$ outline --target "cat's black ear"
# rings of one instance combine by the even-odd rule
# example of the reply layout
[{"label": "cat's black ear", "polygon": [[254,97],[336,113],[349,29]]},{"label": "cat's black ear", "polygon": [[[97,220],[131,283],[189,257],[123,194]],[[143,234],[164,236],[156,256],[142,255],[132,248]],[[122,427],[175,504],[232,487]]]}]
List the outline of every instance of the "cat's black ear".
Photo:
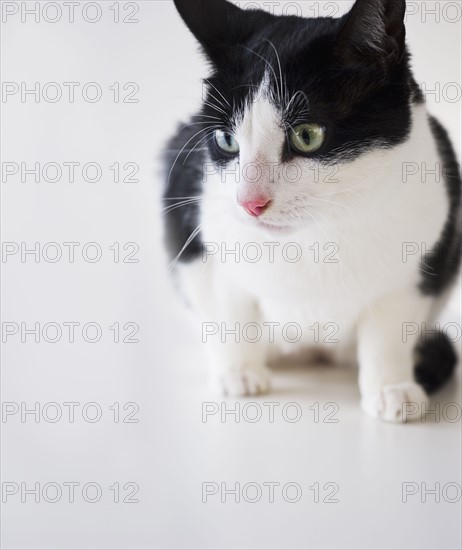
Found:
[{"label": "cat's black ear", "polygon": [[205,52],[212,61],[216,61],[226,54],[227,48],[236,44],[243,43],[255,31],[259,24],[268,14],[259,10],[243,10],[226,0],[174,0],[177,9],[187,26],[202,46]]},{"label": "cat's black ear", "polygon": [[377,64],[383,67],[388,67],[400,62],[405,52],[405,31],[404,20],[406,5],[406,0],[357,0],[345,18],[345,22],[339,34],[337,42],[337,53],[347,64],[370,63]]}]

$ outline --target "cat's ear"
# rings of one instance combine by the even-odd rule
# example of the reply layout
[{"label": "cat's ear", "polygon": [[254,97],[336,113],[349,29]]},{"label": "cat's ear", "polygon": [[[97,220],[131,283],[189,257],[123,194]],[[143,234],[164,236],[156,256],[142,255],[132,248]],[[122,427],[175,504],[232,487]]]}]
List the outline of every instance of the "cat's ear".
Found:
[{"label": "cat's ear", "polygon": [[401,61],[405,52],[405,29],[404,20],[406,5],[406,0],[357,0],[345,18],[345,22],[340,31],[337,41],[337,54],[348,64],[355,65],[364,62],[379,65],[383,67],[389,67]]},{"label": "cat's ear", "polygon": [[226,0],[174,0],[177,9],[187,26],[199,42],[210,59],[215,62],[225,55],[228,48],[236,44],[244,42],[255,30],[260,22],[267,15],[264,11],[243,10]]}]

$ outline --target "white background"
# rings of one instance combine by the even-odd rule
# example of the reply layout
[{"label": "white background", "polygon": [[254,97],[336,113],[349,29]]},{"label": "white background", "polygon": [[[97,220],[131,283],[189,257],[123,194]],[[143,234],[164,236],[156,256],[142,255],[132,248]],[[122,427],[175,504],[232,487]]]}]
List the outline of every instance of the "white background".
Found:
[{"label": "white background", "polygon": [[[70,23],[67,10],[56,24],[13,15],[2,24],[2,80],[20,84],[79,82],[74,103],[69,102],[63,85],[63,100],[53,103],[18,94],[2,99],[2,162],[33,163],[98,162],[104,171],[100,182],[85,182],[78,168],[74,184],[65,175],[54,184],[28,176],[24,184],[18,175],[2,180],[2,241],[28,245],[52,243],[79,242],[74,264],[64,259],[56,263],[11,255],[2,265],[2,322],[18,323],[79,322],[74,344],[65,335],[54,344],[13,335],[2,348],[2,402],[59,403],[78,402],[75,422],[51,422],[28,415],[23,423],[19,414],[2,418],[2,482],[22,484],[79,482],[74,503],[69,503],[66,491],[57,504],[13,494],[2,506],[2,548],[144,548],[460,548],[460,506],[429,495],[423,504],[420,492],[402,503],[402,484],[460,483],[461,425],[444,420],[397,426],[377,423],[360,413],[355,370],[294,365],[276,369],[273,394],[256,400],[265,412],[264,402],[299,403],[304,413],[299,423],[286,422],[279,411],[273,424],[266,415],[257,423],[212,417],[202,422],[202,402],[218,400],[207,387],[205,357],[199,329],[188,321],[167,276],[161,238],[160,194],[162,187],[160,150],[176,126],[198,107],[206,66],[171,1],[137,2],[139,23],[114,23],[113,2],[100,2],[102,18],[94,24],[84,21],[80,2]],[[461,146],[460,123],[461,43],[460,2],[409,2],[408,37],[417,80],[442,92],[427,96],[430,110],[447,126],[458,152]],[[266,491],[258,503],[236,502],[231,495],[224,504],[218,494],[202,503],[203,482],[236,484],[276,482],[275,503],[269,503]],[[109,168],[114,162],[139,164],[138,183],[115,183]],[[139,86],[138,103],[115,103],[110,86],[134,81]],[[337,482],[339,503],[315,503],[309,485]],[[115,263],[110,245],[134,242],[139,245],[138,263]],[[136,402],[138,423],[114,423],[111,404]],[[138,343],[115,343],[109,325],[139,324]],[[114,503],[112,484],[138,483],[138,503]],[[321,408],[329,401],[338,404],[337,423],[315,422],[312,406],[317,402]],[[82,340],[81,326],[94,321],[102,327],[102,339],[93,345]],[[322,16],[328,4],[342,14],[352,3],[299,3],[307,17],[317,8]],[[97,242],[104,249],[101,261],[89,264],[81,256],[83,244]],[[96,401],[104,411],[100,422],[90,423],[82,419],[82,405]],[[96,81],[104,91],[101,100],[92,104],[82,99],[83,84]],[[300,501],[292,504],[282,498],[281,487],[287,482],[297,482],[303,491]],[[97,482],[103,493],[98,503],[87,503],[80,489],[86,482]],[[459,400],[455,382],[434,398],[437,406]],[[460,324],[460,296],[456,294],[444,318]],[[119,2],[121,19],[132,10],[125,2]],[[455,89],[447,83],[459,85],[459,101],[451,101]],[[294,2],[280,2],[277,12]]]}]

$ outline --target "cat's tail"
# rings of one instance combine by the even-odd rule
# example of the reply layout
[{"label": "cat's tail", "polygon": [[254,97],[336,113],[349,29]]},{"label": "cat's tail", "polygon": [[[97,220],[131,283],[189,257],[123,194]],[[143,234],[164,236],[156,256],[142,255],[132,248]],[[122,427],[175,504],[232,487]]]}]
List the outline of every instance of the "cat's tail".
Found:
[{"label": "cat's tail", "polygon": [[416,351],[416,362],[414,372],[416,382],[421,385],[428,394],[432,394],[442,387],[452,376],[457,362],[457,356],[452,344],[446,334],[439,332],[430,339],[424,341],[417,346]]}]

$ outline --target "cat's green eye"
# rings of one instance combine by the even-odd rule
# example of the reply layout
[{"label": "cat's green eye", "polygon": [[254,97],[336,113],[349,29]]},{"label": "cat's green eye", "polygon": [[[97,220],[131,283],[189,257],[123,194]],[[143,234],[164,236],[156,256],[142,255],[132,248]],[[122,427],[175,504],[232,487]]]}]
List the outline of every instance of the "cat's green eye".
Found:
[{"label": "cat's green eye", "polygon": [[239,151],[239,145],[237,141],[234,136],[230,133],[222,130],[217,130],[215,134],[215,138],[216,142],[220,149],[224,151],[229,154],[237,154]]},{"label": "cat's green eye", "polygon": [[297,152],[304,153],[312,153],[318,150],[324,142],[325,134],[325,128],[319,124],[313,123],[305,123],[297,126],[290,131],[290,141],[292,146]]}]

